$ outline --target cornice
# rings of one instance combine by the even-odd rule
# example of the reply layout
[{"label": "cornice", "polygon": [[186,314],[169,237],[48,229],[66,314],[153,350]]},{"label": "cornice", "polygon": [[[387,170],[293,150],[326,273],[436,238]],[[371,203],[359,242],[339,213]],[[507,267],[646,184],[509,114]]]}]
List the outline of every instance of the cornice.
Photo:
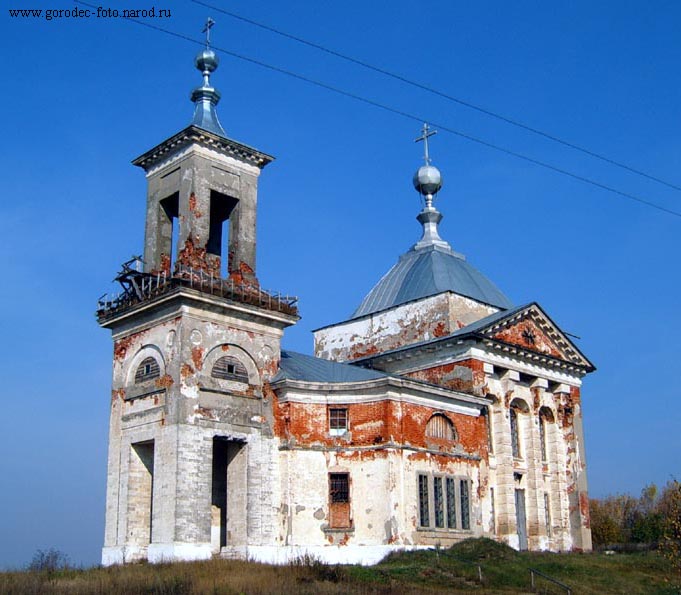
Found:
[{"label": "cornice", "polygon": [[269,163],[274,160],[274,157],[231,139],[226,138],[191,125],[143,154],[132,161],[134,165],[141,167],[147,171],[162,161],[166,160],[170,154],[178,151],[191,144],[195,144],[209,148],[223,155],[237,159],[262,169]]}]

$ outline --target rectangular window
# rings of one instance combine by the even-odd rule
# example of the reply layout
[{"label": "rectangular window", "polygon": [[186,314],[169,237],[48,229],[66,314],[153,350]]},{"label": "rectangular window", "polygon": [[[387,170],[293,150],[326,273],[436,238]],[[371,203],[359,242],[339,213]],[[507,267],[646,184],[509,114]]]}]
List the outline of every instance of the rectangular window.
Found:
[{"label": "rectangular window", "polygon": [[342,435],[348,431],[348,412],[347,408],[329,408],[329,427],[331,435]]},{"label": "rectangular window", "polygon": [[453,529],[457,528],[456,509],[456,505],[455,482],[454,478],[448,477],[446,479],[447,514],[447,527]]},{"label": "rectangular window", "polygon": [[550,502],[548,493],[544,493],[545,518],[547,536],[550,538],[551,536],[551,521]]},{"label": "rectangular window", "polygon": [[[419,526],[423,528],[444,529],[453,530],[457,529],[470,530],[471,526],[470,515],[470,480],[457,477],[422,474],[418,474],[418,492]],[[433,517],[430,516],[432,510]]]},{"label": "rectangular window", "polygon": [[469,489],[469,484],[468,480],[460,480],[460,495],[461,517],[461,528],[465,530],[470,530],[470,512]]},{"label": "rectangular window", "polygon": [[345,473],[330,473],[330,499],[331,503],[345,503],[349,502],[349,474]]},{"label": "rectangular window", "polygon": [[419,509],[420,525],[423,527],[430,527],[429,510],[429,499],[428,476],[420,474],[418,477],[419,489]]},{"label": "rectangular window", "polygon": [[329,527],[333,529],[348,528],[352,527],[350,499],[349,478],[349,473],[329,473]]},{"label": "rectangular window", "polygon": [[433,480],[434,507],[435,521],[435,526],[439,528],[444,528],[444,497],[443,492],[442,477],[434,477]]}]

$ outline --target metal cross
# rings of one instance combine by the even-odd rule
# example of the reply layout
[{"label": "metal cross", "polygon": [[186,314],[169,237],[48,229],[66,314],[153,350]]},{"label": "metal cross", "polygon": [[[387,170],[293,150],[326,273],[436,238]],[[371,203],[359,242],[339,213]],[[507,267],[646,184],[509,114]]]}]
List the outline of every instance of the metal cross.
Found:
[{"label": "metal cross", "polygon": [[424,123],[422,129],[422,135],[414,140],[417,142],[424,141],[424,156],[425,164],[429,165],[431,160],[429,156],[429,151],[428,138],[436,134],[438,130],[431,130],[427,123]]},{"label": "metal cross", "polygon": [[215,22],[212,18],[208,17],[204,28],[201,32],[206,33],[206,48],[209,48],[210,44],[210,29],[214,26]]}]

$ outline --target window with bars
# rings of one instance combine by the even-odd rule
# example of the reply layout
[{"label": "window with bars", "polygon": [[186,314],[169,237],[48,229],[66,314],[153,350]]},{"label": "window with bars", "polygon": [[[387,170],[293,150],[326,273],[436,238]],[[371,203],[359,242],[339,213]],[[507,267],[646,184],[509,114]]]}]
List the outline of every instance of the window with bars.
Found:
[{"label": "window with bars", "polygon": [[347,529],[352,527],[350,500],[350,492],[349,473],[329,473],[329,529]]},{"label": "window with bars", "polygon": [[427,437],[455,441],[456,436],[453,424],[444,414],[434,414],[427,423],[425,433]]},{"label": "window with bars", "polygon": [[211,377],[219,379],[248,383],[248,374],[244,365],[237,358],[230,356],[223,356],[218,359],[213,366],[211,373]]},{"label": "window with bars", "polygon": [[329,429],[331,435],[342,435],[349,429],[348,422],[348,408],[329,408]]},{"label": "window with bars", "polygon": [[547,455],[546,432],[546,419],[540,414],[539,421],[540,445],[541,449],[541,453],[542,461],[545,462],[547,461]]},{"label": "window with bars", "polygon": [[521,454],[520,451],[520,443],[518,427],[518,414],[516,408],[511,408],[509,414],[510,418],[511,436],[512,454],[514,458],[520,458]]},{"label": "window with bars", "polygon": [[160,370],[159,365],[156,359],[152,357],[146,357],[139,365],[136,371],[134,380],[136,385],[137,384],[160,377]]},{"label": "window with bars", "polygon": [[549,462],[549,441],[550,425],[554,420],[552,411],[547,407],[542,407],[539,411],[539,425],[540,443],[542,462],[546,463]]},{"label": "window with bars", "polygon": [[449,476],[422,474],[418,474],[418,495],[419,527],[424,528],[430,528],[446,530],[453,530],[457,529],[470,530],[470,480],[466,478],[460,478]]},{"label": "window with bars", "polygon": [[331,503],[349,503],[349,473],[331,473],[329,477],[330,487],[330,499]]},{"label": "window with bars", "polygon": [[545,519],[547,537],[551,538],[551,515],[549,494],[544,492]]},{"label": "window with bars", "polygon": [[460,480],[460,498],[461,520],[461,528],[464,530],[470,530],[470,512],[469,489],[469,480]]},{"label": "window with bars", "polygon": [[423,527],[429,527],[430,525],[429,500],[428,475],[418,475],[419,493],[419,513],[420,525]]}]

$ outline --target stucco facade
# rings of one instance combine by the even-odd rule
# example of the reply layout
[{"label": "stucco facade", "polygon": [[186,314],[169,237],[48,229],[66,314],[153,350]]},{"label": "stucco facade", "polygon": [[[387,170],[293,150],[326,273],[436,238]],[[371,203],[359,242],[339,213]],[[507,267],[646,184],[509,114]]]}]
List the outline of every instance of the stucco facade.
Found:
[{"label": "stucco facade", "polygon": [[[218,63],[203,51],[204,86],[193,92],[198,111],[207,110],[195,123],[133,161],[146,172],[148,184],[143,271],[127,263],[118,276],[124,293],[99,303],[98,322],[112,332],[114,342],[105,535],[102,562],[112,564],[138,560],[160,561],[236,557],[283,563],[307,553],[326,561],[374,563],[394,549],[446,546],[470,536],[488,536],[520,549],[585,550],[591,549],[581,399],[582,378],[594,367],[536,303],[513,307],[495,286],[438,237],[437,225],[442,217],[432,205],[432,194],[419,215],[424,236],[377,285],[352,318],[314,331],[314,357],[281,350],[285,329],[299,319],[294,299],[262,292],[256,272],[257,179],[272,157],[227,138],[213,113],[219,97],[206,81]],[[441,188],[430,178],[416,187],[423,195]]]}]

